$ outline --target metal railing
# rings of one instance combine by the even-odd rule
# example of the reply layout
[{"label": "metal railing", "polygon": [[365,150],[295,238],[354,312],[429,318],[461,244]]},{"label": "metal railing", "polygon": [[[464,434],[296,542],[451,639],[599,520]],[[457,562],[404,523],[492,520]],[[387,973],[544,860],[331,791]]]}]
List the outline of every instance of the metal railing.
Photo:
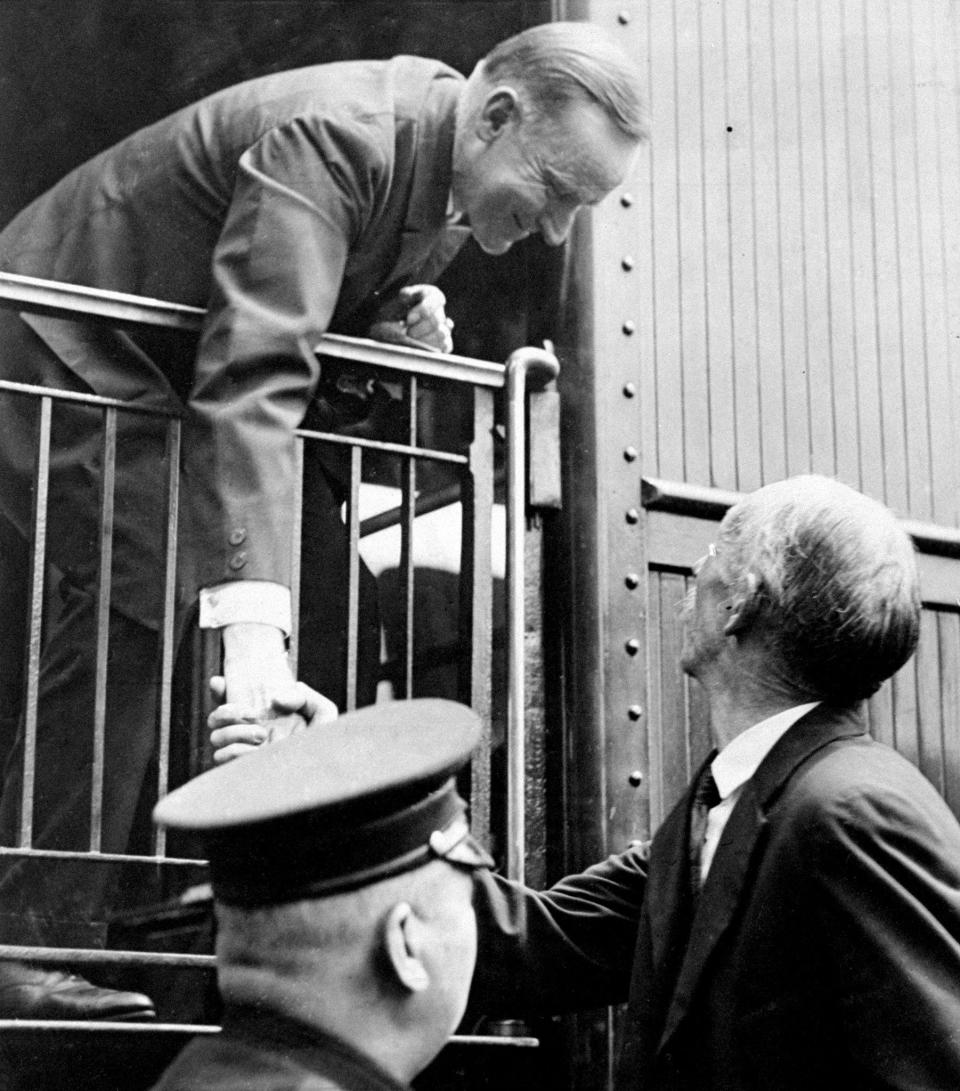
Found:
[{"label": "metal railing", "polygon": [[[318,443],[347,447],[349,464],[345,516],[350,556],[347,622],[347,708],[356,704],[357,638],[360,610],[358,570],[361,538],[393,523],[400,527],[398,696],[408,696],[413,691],[415,662],[414,603],[415,572],[414,535],[417,518],[441,505],[461,503],[459,628],[466,661],[459,697],[472,705],[488,727],[471,767],[472,822],[482,838],[491,835],[490,735],[493,626],[492,519],[495,497],[495,399],[502,391],[506,398],[506,526],[507,763],[506,870],[522,880],[524,868],[523,630],[524,626],[523,539],[525,520],[525,403],[527,387],[556,377],[557,360],[544,349],[520,349],[504,365],[328,334],[318,341],[316,353],[362,368],[363,372],[401,385],[405,412],[403,443],[311,430],[298,431],[298,472],[302,478],[305,444]],[[102,862],[112,860],[195,865],[196,861],[167,856],[163,831],[157,831],[150,856],[101,853],[106,691],[118,414],[146,414],[167,419],[166,505],[156,787],[158,796],[169,790],[175,647],[174,619],[182,426],[178,414],[94,395],[3,381],[0,394],[37,399],[40,407],[33,511],[29,627],[25,669],[23,786],[19,843],[0,851],[56,859],[92,855]],[[33,848],[32,823],[42,619],[45,601],[48,484],[51,454],[51,417],[57,401],[78,402],[102,411],[102,478],[93,750],[89,853]],[[122,327],[152,326],[181,331],[198,331],[205,315],[200,308],[0,273],[0,307]],[[423,388],[467,390],[471,400],[469,434],[459,449],[442,449],[421,444],[417,393]],[[396,459],[400,468],[400,502],[394,511],[360,520],[360,497],[365,458],[371,453]],[[445,465],[459,475],[459,482],[432,496],[418,494],[417,468],[427,462]],[[301,584],[299,510],[292,545],[294,604]]]}]

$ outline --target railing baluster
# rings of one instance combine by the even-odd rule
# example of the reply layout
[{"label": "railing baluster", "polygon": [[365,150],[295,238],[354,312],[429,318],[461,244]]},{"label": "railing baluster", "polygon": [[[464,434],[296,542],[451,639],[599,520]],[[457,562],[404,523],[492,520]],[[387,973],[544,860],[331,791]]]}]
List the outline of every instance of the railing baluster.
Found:
[{"label": "railing baluster", "polygon": [[[493,403],[495,392],[508,387],[508,712],[508,873],[522,879],[524,860],[523,637],[524,435],[524,385],[527,366],[556,368],[555,358],[536,349],[516,352],[508,367],[464,358],[397,348],[358,339],[328,335],[318,340],[318,351],[407,382],[407,442],[399,444],[355,436],[299,432],[296,470],[298,497],[303,473],[303,438],[350,446],[350,477],[346,518],[349,550],[346,673],[348,710],[357,706],[361,533],[393,518],[383,514],[362,527],[359,518],[364,448],[401,459],[400,555],[402,671],[398,683],[406,697],[412,695],[419,649],[415,647],[415,595],[414,536],[417,514],[436,506],[436,499],[415,497],[421,459],[461,467],[461,535],[460,644],[470,648],[469,662],[463,664],[459,692],[485,721],[488,730],[471,766],[473,822],[482,837],[490,834],[490,740],[493,630],[491,541],[494,503]],[[106,707],[118,411],[176,417],[165,410],[74,391],[55,391],[4,381],[0,388],[39,399],[40,421],[33,520],[32,561],[19,851],[32,854],[37,731],[47,537],[51,422],[55,399],[98,407],[105,413],[100,531],[100,573],[96,603],[97,628],[90,850],[102,854]],[[102,322],[197,330],[204,316],[201,310],[153,300],[0,274],[0,306],[56,313]],[[174,418],[168,434],[167,521],[158,721],[158,795],[168,791],[172,753],[173,679],[176,645],[176,553],[181,424]],[[423,380],[469,386],[473,393],[473,435],[467,455],[417,446],[417,383]],[[299,550],[302,513],[298,504],[294,514],[291,590],[295,624],[301,580]],[[159,833],[153,845],[154,858],[165,858],[166,842]],[[293,636],[289,655],[295,668],[298,647]]]},{"label": "railing baluster", "polygon": [[484,724],[482,739],[471,760],[470,824],[479,838],[489,844],[491,833],[491,722],[493,610],[493,578],[491,566],[492,520],[495,475],[493,435],[494,419],[493,393],[488,390],[474,387],[472,436],[469,447],[469,466],[463,477],[461,492],[461,573],[459,630],[461,647],[470,649],[466,661],[461,660],[460,698],[470,704]]},{"label": "railing baluster", "polygon": [[[172,711],[172,686],[176,647],[176,571],[180,478],[181,420],[174,418],[168,422],[166,451],[167,463],[164,600],[161,634],[161,658],[159,708],[157,771],[157,794],[160,799],[169,789],[170,742]],[[154,826],[154,851],[159,857],[166,852],[166,828]]]},{"label": "railing baluster", "polygon": [[[402,675],[400,696],[407,698],[413,696],[414,637],[414,556],[413,543],[416,496],[417,464],[415,457],[409,456],[401,459],[401,534],[399,566],[399,588],[401,600],[401,648]],[[407,443],[413,448],[417,444],[417,381],[415,376],[410,376],[406,384],[405,393],[407,416]]]},{"label": "railing baluster", "polygon": [[295,452],[293,494],[297,499],[294,508],[292,524],[291,561],[291,610],[292,628],[288,646],[288,659],[293,675],[297,676],[299,650],[298,645],[300,595],[301,585],[301,546],[303,517],[302,509],[305,447],[305,440],[299,434],[295,439]]},{"label": "railing baluster", "polygon": [[553,355],[542,350],[526,348],[514,351],[507,364],[507,633],[508,689],[507,728],[507,876],[520,882],[524,882],[526,857],[526,756],[524,723],[525,701],[525,662],[524,658],[525,598],[524,575],[525,567],[526,487],[525,463],[526,441],[526,393],[528,372],[535,370],[552,379],[559,371]]},{"label": "railing baluster", "polygon": [[96,661],[90,819],[90,851],[99,852],[101,847],[105,746],[106,707],[112,574],[112,565],[117,436],[117,409],[112,407],[105,410],[102,476],[100,539],[100,554],[96,616]]},{"label": "railing baluster", "polygon": [[346,700],[348,712],[357,708],[359,608],[359,494],[362,466],[362,447],[356,446],[351,448],[350,473],[350,486],[347,508],[348,542],[349,556],[348,585],[347,639]]},{"label": "railing baluster", "polygon": [[19,847],[28,848],[32,845],[35,784],[36,741],[39,700],[39,681],[46,559],[47,516],[49,485],[52,398],[43,395],[40,399],[39,425],[35,469],[36,483],[31,523],[32,535],[31,580],[28,632],[28,646],[24,714],[24,738]]}]

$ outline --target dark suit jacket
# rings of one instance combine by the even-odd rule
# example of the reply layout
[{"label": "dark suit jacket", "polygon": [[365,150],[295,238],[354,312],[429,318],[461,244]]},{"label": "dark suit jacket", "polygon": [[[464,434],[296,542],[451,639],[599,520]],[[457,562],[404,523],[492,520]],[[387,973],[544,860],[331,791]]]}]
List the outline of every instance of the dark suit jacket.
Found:
[{"label": "dark suit jacket", "polygon": [[628,1000],[618,1076],[618,1088],[771,1091],[775,1089],[960,1088],[960,827],[939,795],[907,760],[867,737],[859,712],[819,706],[786,732],[747,784],[724,831],[691,926],[687,863],[689,792],[654,837],[648,864],[632,849],[538,895],[489,876],[479,884],[481,942],[473,1006],[487,1011],[555,1010]]},{"label": "dark suit jacket", "polygon": [[400,1083],[344,1042],[297,1023],[265,1012],[234,1013],[227,1011],[222,1034],[197,1038],[182,1051],[154,1087],[154,1091],[235,1091],[242,1089],[261,1091],[408,1091],[407,1086]]},{"label": "dark suit jacket", "polygon": [[[184,594],[189,601],[200,586],[243,577],[289,583],[294,490],[294,430],[301,422],[319,377],[313,346],[328,327],[354,333],[372,300],[438,271],[467,234],[460,228],[452,245],[444,247],[455,111],[463,78],[438,62],[408,56],[384,62],[347,62],[283,72],[233,86],[144,129],[80,167],[22,212],[0,235],[0,269],[210,308],[200,342],[156,332],[129,334],[39,315],[24,319],[58,360],[94,393],[187,410],[183,470],[185,519]],[[153,616],[157,604],[138,584],[138,572],[160,558],[141,555],[157,535],[121,527],[116,583],[134,616]],[[21,337],[15,351],[0,351],[2,378],[45,381],[39,352]],[[87,502],[77,502],[77,480],[61,485],[54,476],[52,510],[72,509],[68,525],[97,538]],[[97,469],[74,437],[68,437],[54,466],[86,458],[92,475]],[[0,447],[7,473],[29,474],[31,458],[9,453],[14,441]],[[135,539],[139,556],[125,562],[123,542]],[[140,461],[145,478],[158,455],[156,447]],[[122,497],[117,520],[150,517],[128,513]]]}]

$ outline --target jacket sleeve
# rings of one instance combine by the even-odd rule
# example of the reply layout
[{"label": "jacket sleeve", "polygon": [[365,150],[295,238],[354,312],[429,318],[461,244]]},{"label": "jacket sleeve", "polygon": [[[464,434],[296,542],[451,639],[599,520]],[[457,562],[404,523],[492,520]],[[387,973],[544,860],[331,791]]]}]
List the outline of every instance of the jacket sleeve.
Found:
[{"label": "jacket sleeve", "polygon": [[230,206],[213,257],[211,296],[197,360],[184,445],[185,510],[191,548],[185,561],[195,588],[236,578],[263,579],[289,585],[295,481],[295,430],[303,418],[319,374],[313,347],[329,324],[339,294],[348,256],[387,184],[383,147],[363,124],[311,124],[297,119],[270,130],[242,155]]},{"label": "jacket sleeve", "polygon": [[565,878],[546,891],[539,893],[488,872],[477,873],[475,902],[479,935],[478,956],[470,1004],[471,1012],[482,1014],[552,1013],[617,1003],[626,1000],[646,880],[645,848],[638,846],[611,857],[580,874]]},{"label": "jacket sleeve", "polygon": [[944,1088],[960,1088],[960,829],[945,804],[925,781],[904,791],[901,785],[851,792],[818,816],[815,828],[807,831],[805,854],[817,930],[823,949],[830,1012],[853,1070],[864,1075],[864,1086]]}]

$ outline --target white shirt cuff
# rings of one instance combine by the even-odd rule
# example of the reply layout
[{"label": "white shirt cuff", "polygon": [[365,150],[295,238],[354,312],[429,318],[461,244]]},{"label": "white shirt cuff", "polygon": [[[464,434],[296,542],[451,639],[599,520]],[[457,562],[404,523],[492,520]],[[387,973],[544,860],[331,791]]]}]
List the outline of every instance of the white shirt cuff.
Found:
[{"label": "white shirt cuff", "polygon": [[236,580],[201,589],[199,597],[199,627],[204,628],[220,628],[233,623],[252,622],[274,625],[288,637],[292,630],[291,596],[288,588],[282,584],[261,580]]}]

